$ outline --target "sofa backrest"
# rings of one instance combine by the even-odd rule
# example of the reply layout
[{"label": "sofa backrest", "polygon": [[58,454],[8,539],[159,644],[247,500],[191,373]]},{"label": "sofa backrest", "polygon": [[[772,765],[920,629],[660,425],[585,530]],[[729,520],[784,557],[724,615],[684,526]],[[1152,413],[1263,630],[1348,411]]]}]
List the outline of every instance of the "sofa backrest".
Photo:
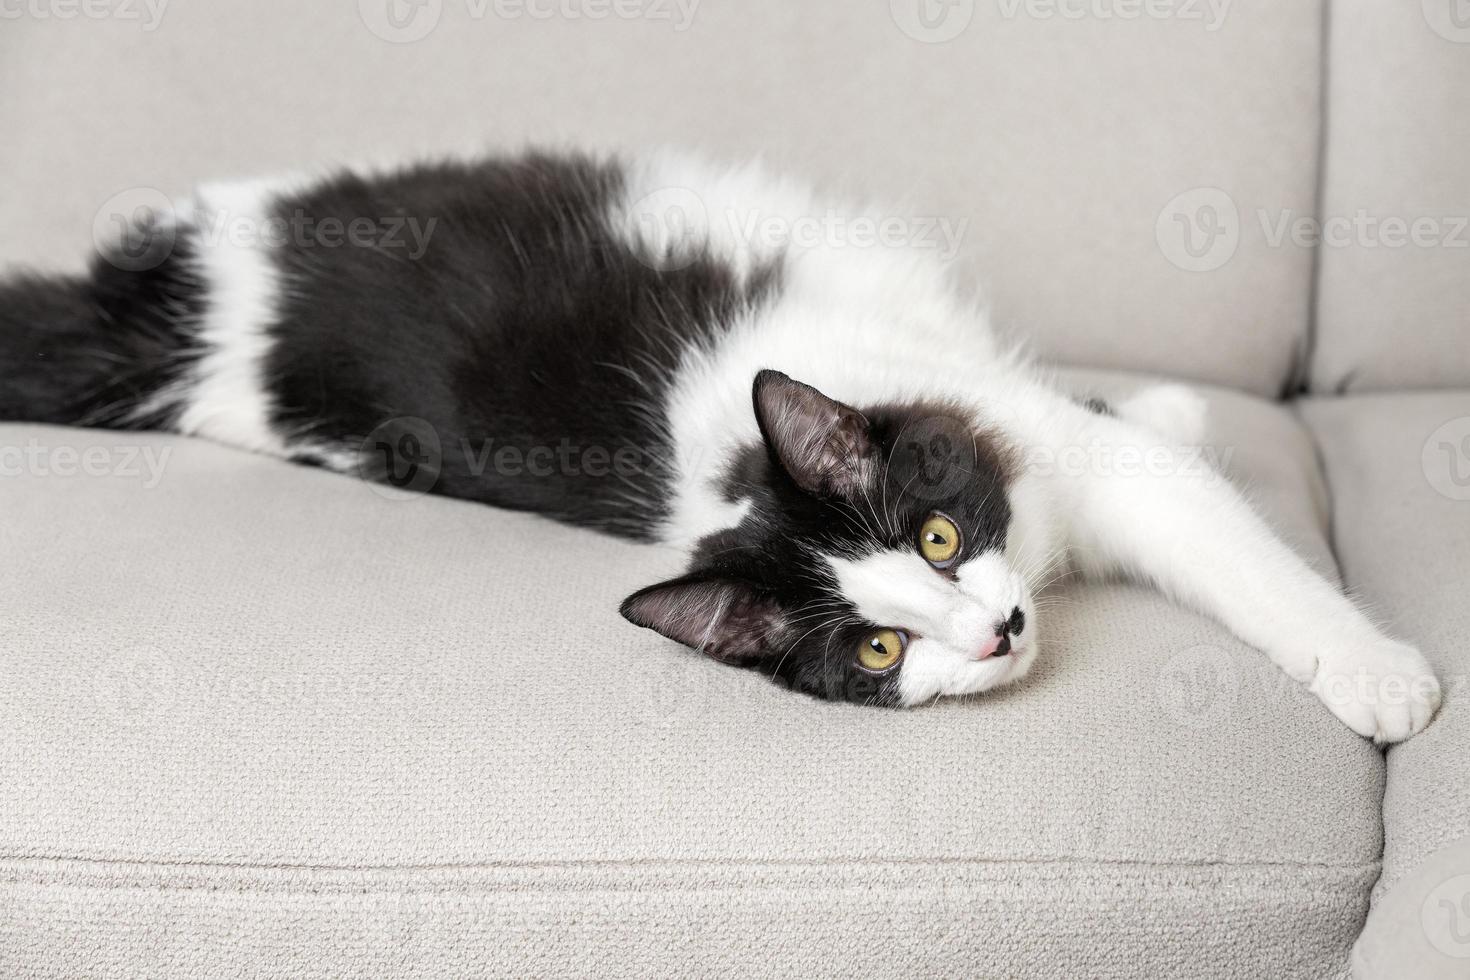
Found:
[{"label": "sofa backrest", "polygon": [[175,194],[204,179],[547,140],[625,147],[681,143],[721,158],[756,156],[846,194],[895,202],[882,209],[905,234],[947,251],[951,243],[928,218],[949,219],[962,275],[988,292],[995,321],[1062,363],[1168,372],[1274,395],[1299,371],[1306,346],[1314,257],[1311,250],[1273,244],[1262,226],[1312,213],[1317,169],[1322,10],[1318,0],[342,0],[212,0],[202,3],[138,0],[106,18],[23,15],[0,33],[0,129],[7,137],[0,201],[0,262],[74,265],[89,246],[93,218],[121,191],[142,186]]},{"label": "sofa backrest", "polygon": [[1470,386],[1470,4],[1462,0],[1334,0],[1330,20],[1327,158],[1323,184],[1321,268],[1312,387],[1325,393],[1402,387]]}]

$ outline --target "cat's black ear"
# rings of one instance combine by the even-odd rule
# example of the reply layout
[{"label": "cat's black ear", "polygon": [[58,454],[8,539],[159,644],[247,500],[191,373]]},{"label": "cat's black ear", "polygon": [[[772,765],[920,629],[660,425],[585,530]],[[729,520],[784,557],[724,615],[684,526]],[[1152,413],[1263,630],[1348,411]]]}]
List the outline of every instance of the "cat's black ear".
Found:
[{"label": "cat's black ear", "polygon": [[761,433],[780,465],[804,491],[819,496],[851,497],[868,486],[875,476],[878,453],[867,419],[860,412],[774,370],[762,370],[756,377],[753,389],[754,408]]},{"label": "cat's black ear", "polygon": [[703,652],[717,661],[742,666],[751,666],[772,650],[787,624],[783,610],[775,601],[746,583],[721,578],[693,574],[646,588],[629,597],[621,606],[622,615],[636,625],[654,630],[668,638]]}]

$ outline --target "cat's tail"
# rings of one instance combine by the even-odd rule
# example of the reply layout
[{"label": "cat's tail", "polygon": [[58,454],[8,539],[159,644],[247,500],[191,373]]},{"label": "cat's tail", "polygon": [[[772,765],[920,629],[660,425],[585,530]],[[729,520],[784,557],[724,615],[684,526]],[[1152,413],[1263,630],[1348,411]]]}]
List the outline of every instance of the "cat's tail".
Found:
[{"label": "cat's tail", "polygon": [[168,428],[167,390],[178,382],[192,357],[190,337],[200,298],[187,256],[177,249],[158,263],[141,263],[118,252],[97,257],[87,274],[46,276],[26,274],[0,279],[0,420],[123,428]]}]

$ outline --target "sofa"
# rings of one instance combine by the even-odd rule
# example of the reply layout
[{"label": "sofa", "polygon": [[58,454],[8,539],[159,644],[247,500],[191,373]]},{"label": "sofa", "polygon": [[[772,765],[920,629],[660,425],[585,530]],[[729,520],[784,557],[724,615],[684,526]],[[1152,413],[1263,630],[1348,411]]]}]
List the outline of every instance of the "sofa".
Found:
[{"label": "sofa", "polygon": [[1044,659],[1015,689],[904,712],[816,702],[695,656],[618,618],[621,598],[677,568],[678,555],[472,504],[393,494],[332,474],[164,434],[0,424],[0,976],[15,978],[733,976],[1445,978],[1470,976],[1470,322],[1469,21],[1454,0],[702,0],[359,0],[184,0],[75,5],[47,0],[9,8],[1,36],[0,268],[76,269],[138,194],[180,195],[199,180],[526,145],[678,146],[794,172],[851,198],[891,201],[896,214],[963,222],[954,275],[985,294],[995,323],[1083,394],[1117,395],[1155,377],[1187,381],[1208,398],[1213,454],[1295,548],[1437,666],[1447,698],[1428,731],[1386,752],[1346,730],[1309,694],[1212,622],[1129,583],[1063,583],[1047,607]]}]

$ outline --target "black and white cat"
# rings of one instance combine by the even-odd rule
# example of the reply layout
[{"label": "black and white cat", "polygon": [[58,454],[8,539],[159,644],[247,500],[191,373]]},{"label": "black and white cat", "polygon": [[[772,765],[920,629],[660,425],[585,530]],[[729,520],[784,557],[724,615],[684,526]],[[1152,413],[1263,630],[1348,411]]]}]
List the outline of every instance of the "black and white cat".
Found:
[{"label": "black and white cat", "polygon": [[[630,596],[623,615],[725,663],[759,670],[789,687],[827,698],[905,707],[993,688],[1021,678],[1040,654],[1042,630],[1033,596],[1060,567],[1133,575],[1210,614],[1313,691],[1352,730],[1380,741],[1404,740],[1430,722],[1441,693],[1423,656],[1386,635],[1281,542],[1217,474],[1183,462],[1203,431],[1203,401],[1180,386],[1155,387],[1115,407],[1076,403],[993,337],[983,312],[955,294],[932,250],[891,243],[863,247],[778,231],[833,212],[803,189],[748,168],[720,172],[671,155],[635,163],[556,153],[499,159],[417,166],[393,174],[208,186],[101,257],[86,277],[19,277],[0,288],[0,419],[179,431],[288,459],[397,482],[403,446],[422,488],[688,550],[687,574]],[[1077,469],[1051,465],[1078,448],[1152,460],[1153,466]],[[391,228],[416,230],[418,250],[393,246]]]}]

